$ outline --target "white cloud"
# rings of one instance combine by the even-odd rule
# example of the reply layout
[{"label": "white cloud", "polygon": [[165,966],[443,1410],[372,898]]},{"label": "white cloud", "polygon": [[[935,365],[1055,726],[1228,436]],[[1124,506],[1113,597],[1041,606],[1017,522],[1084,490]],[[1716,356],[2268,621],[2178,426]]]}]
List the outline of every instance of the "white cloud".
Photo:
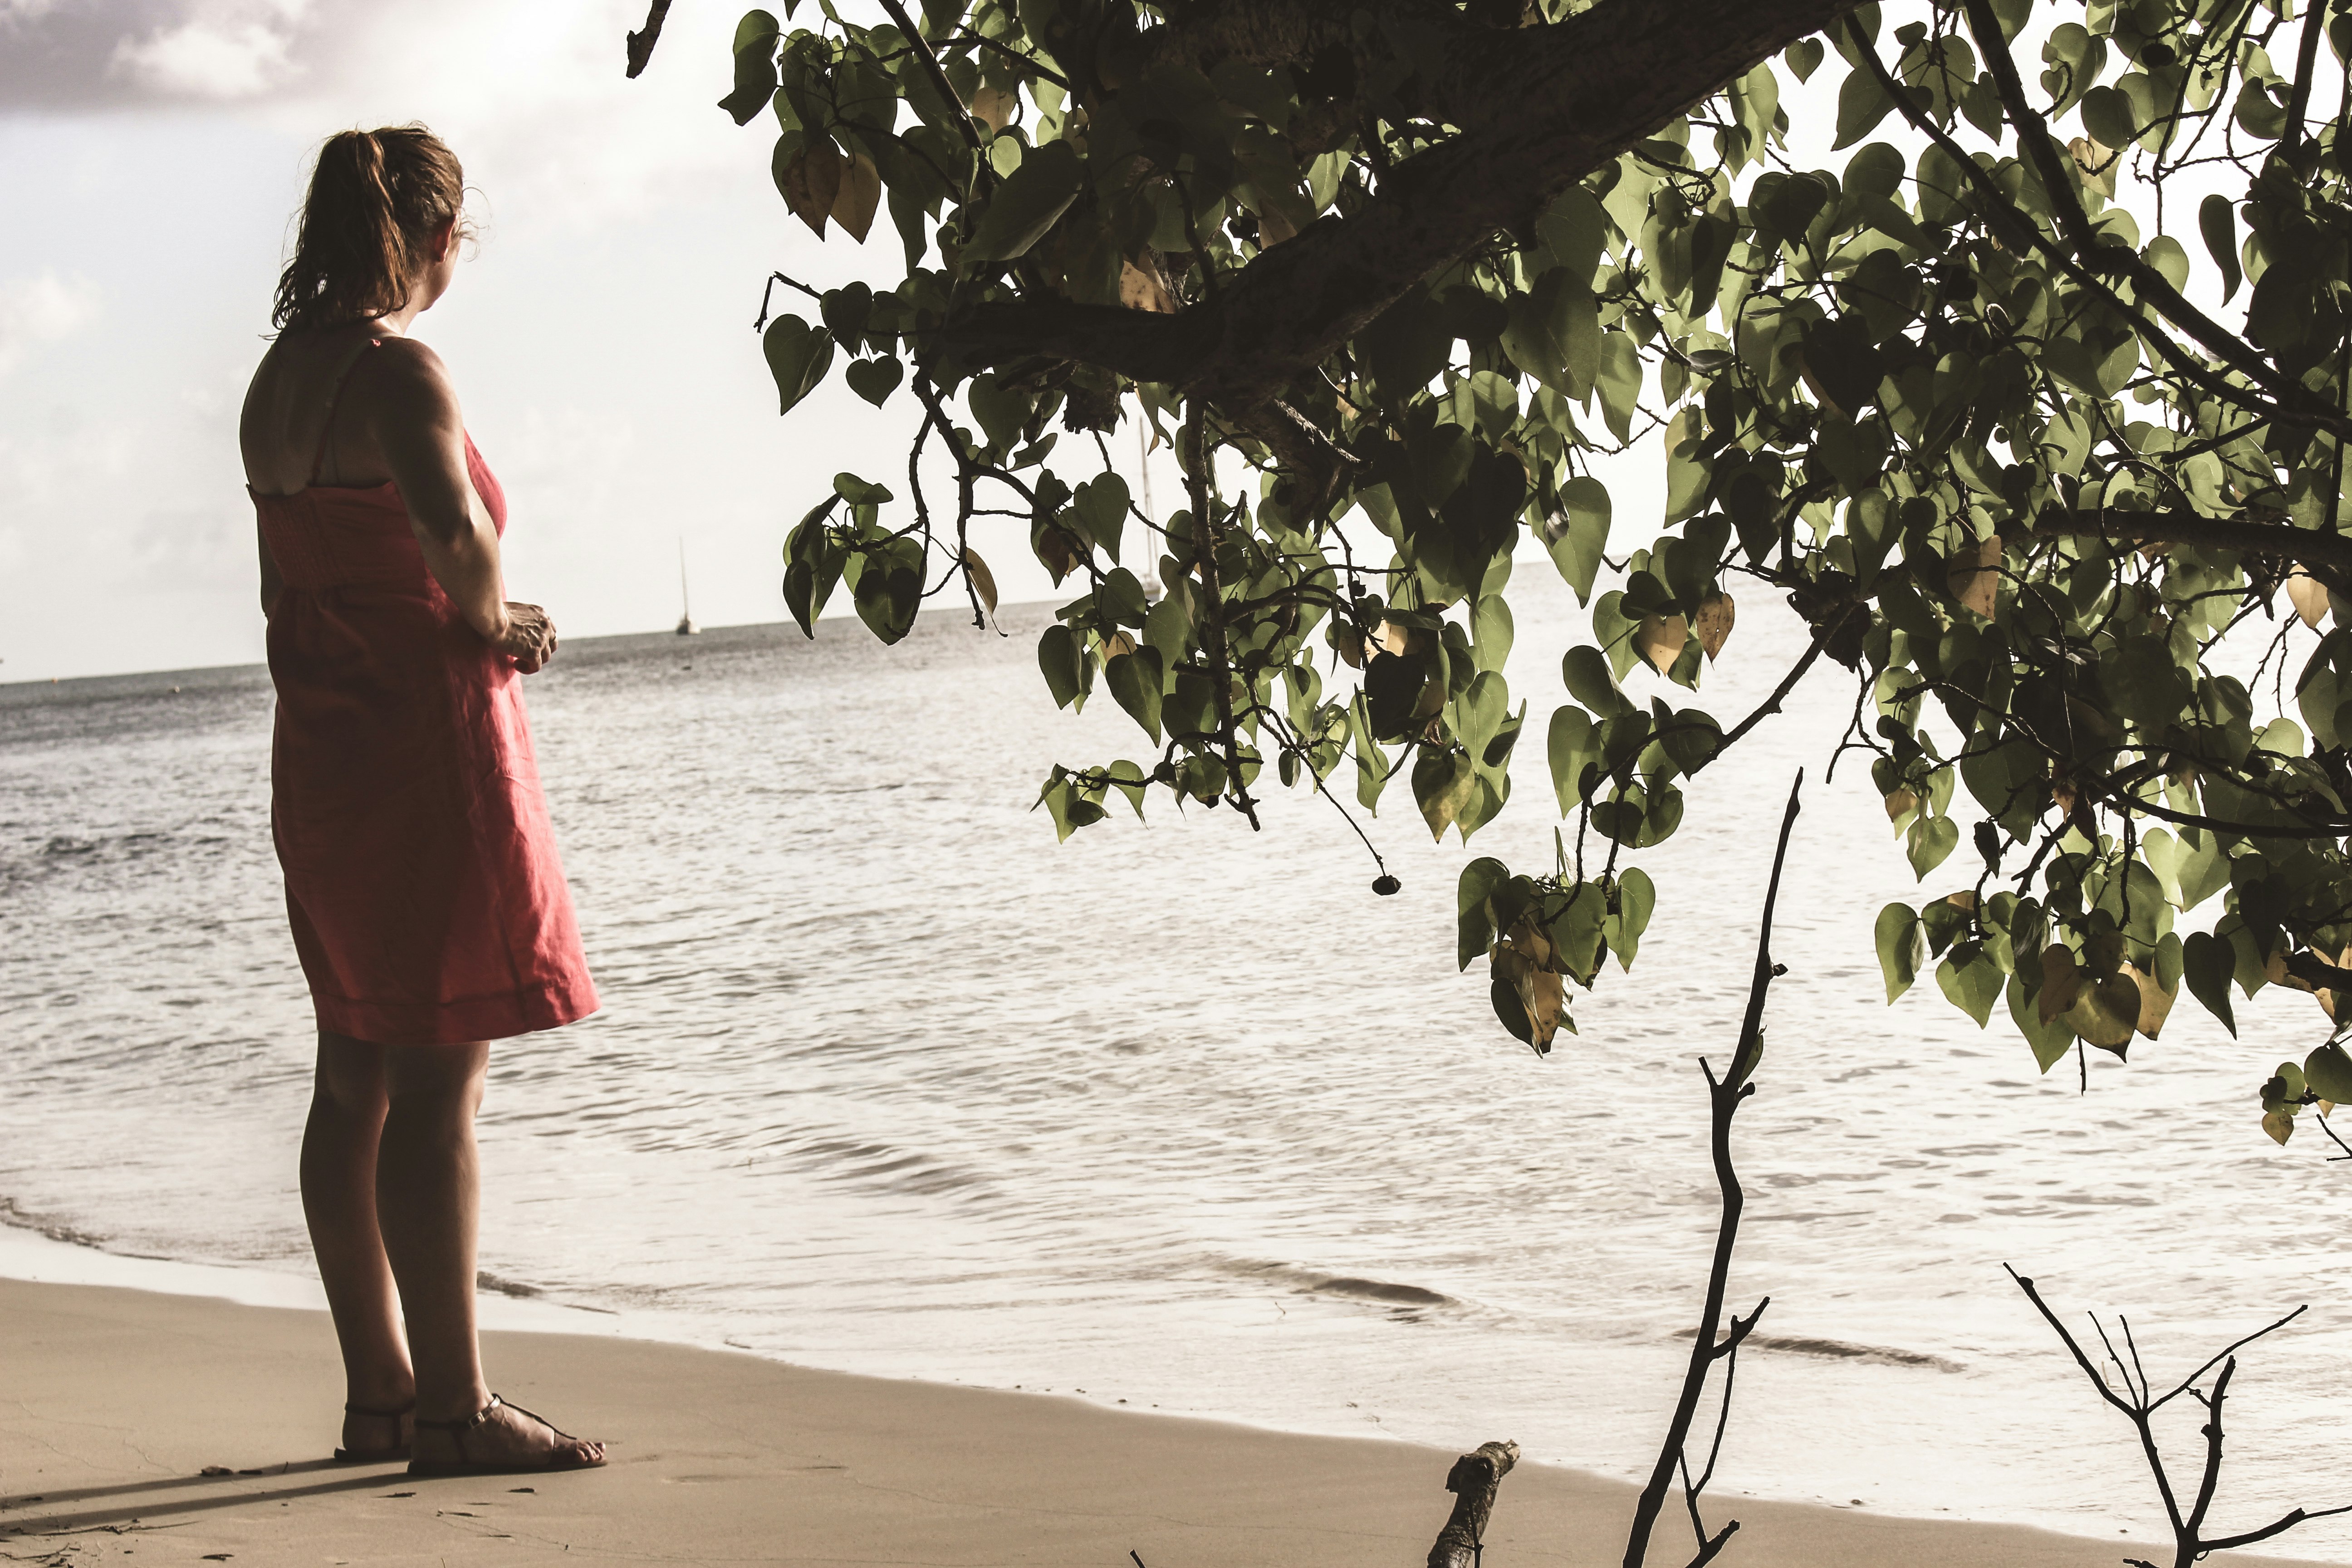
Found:
[{"label": "white cloud", "polygon": [[5,374],[31,344],[63,339],[96,319],[100,311],[100,289],[85,277],[63,277],[52,270],[33,277],[0,280],[0,374]]},{"label": "white cloud", "polygon": [[234,101],[277,89],[296,75],[292,26],[304,7],[283,0],[263,0],[257,5],[239,5],[236,7],[206,7],[177,26],[161,26],[144,37],[127,37],[117,45],[107,72],[168,97]]}]

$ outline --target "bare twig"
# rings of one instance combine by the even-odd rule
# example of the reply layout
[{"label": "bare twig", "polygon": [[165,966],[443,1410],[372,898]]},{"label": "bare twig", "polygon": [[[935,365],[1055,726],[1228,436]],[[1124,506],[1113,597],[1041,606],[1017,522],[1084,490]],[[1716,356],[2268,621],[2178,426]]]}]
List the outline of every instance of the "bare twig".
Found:
[{"label": "bare twig", "polygon": [[[2004,1264],[2011,1278],[2058,1337],[2105,1401],[2130,1419],[2163,1505],[2176,1543],[2175,1568],[2190,1568],[2207,1553],[2250,1544],[2271,1538],[2309,1520],[2352,1511],[2352,1504],[2311,1511],[2298,1507],[2266,1526],[2235,1535],[2210,1539],[2202,1532],[2217,1491],[2223,1444],[2223,1405],[2237,1366],[2235,1352],[2290,1323],[2307,1309],[2302,1307],[2240,1339],[2210,1358],[2162,1396],[2154,1396],[2126,1321],[2122,1325],[2129,1364],[2117,1355],[2103,1324],[2094,1315],[2091,1321],[2118,1371],[2126,1392],[2120,1394],[2098,1371],[2077,1339],[2043,1300],[2032,1280]],[[2203,1406],[2207,1416],[2200,1429],[2204,1451],[2197,1493],[2185,1512],[2179,1502],[2152,1426],[2155,1413],[2185,1392]],[[2195,1385],[2218,1365],[2221,1369],[2210,1395]]]},{"label": "bare twig", "polygon": [[1752,1077],[1762,1053],[1764,1005],[1770,982],[1781,971],[1770,955],[1771,924],[1788,846],[1799,811],[1801,771],[1792,786],[1780,828],[1761,919],[1750,993],[1731,1065],[1720,1079],[1701,1058],[1711,1100],[1710,1149],[1721,1198],[1720,1218],[1705,1301],[1682,1389],[1653,1472],[1638,1500],[1623,1560],[1625,1568],[1643,1568],[1654,1529],[1678,1468],[1685,1476],[1685,1500],[1699,1544],[1695,1568],[1717,1555],[1737,1526],[1737,1521],[1709,1538],[1697,1508],[1697,1493],[1713,1473],[1714,1452],[1698,1483],[1687,1481],[1686,1444],[1710,1370],[1718,1359],[1727,1363],[1761,1317],[1769,1298],[1744,1319],[1736,1317],[1719,1341],[1729,1268],[1745,1198],[1730,1154],[1729,1132],[1739,1104],[1755,1090]]}]

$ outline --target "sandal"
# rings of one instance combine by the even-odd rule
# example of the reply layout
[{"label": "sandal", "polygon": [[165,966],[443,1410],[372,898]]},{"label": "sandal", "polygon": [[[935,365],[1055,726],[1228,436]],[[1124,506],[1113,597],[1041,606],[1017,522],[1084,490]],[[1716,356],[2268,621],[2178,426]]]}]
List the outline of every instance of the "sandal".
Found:
[{"label": "sandal", "polygon": [[[394,1462],[411,1458],[411,1447],[408,1441],[401,1441],[380,1448],[363,1449],[335,1448],[332,1457],[335,1462],[348,1464],[365,1464]],[[410,1404],[396,1410],[364,1407],[347,1403],[344,1407],[347,1414],[404,1423],[415,1407],[413,1399]]]},{"label": "sandal", "polygon": [[542,1426],[564,1442],[578,1445],[589,1442],[556,1428],[541,1415],[508,1402],[493,1392],[488,1405],[469,1417],[446,1420],[416,1419],[413,1425],[419,1429],[448,1432],[459,1456],[456,1462],[426,1462],[412,1458],[406,1473],[417,1477],[487,1475],[563,1470],[603,1467],[606,1462],[600,1444],[588,1444],[596,1450],[593,1458],[584,1457],[579,1448],[561,1448],[534,1459],[472,1460],[467,1454],[465,1435],[485,1424],[501,1405]]}]

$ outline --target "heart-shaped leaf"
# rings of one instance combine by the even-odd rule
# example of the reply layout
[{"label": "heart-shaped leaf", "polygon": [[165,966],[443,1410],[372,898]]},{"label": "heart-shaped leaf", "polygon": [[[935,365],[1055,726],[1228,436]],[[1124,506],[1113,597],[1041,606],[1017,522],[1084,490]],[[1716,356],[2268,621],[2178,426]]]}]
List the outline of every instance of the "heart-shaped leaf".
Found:
[{"label": "heart-shaped leaf", "polygon": [[1009,261],[1026,253],[1050,228],[1078,195],[1083,170],[1077,149],[1068,142],[1052,141],[1032,151],[998,187],[961,253],[967,261]]},{"label": "heart-shaped leaf", "polygon": [[833,360],[834,343],[829,333],[795,315],[784,314],[772,321],[762,337],[762,350],[780,394],[780,414],[787,413],[822,380]]},{"label": "heart-shaped leaf", "polygon": [[904,379],[904,366],[896,357],[883,357],[868,360],[853,361],[845,367],[845,381],[854,393],[875,406],[881,407]]},{"label": "heart-shaped leaf", "polygon": [[861,153],[840,166],[837,191],[829,209],[830,216],[861,245],[868,233],[881,197],[882,184],[874,160]]},{"label": "heart-shaped leaf", "polygon": [[[821,137],[789,159],[782,159],[772,168],[773,177],[788,206],[822,239],[827,219],[839,195],[844,161],[830,138]],[[777,149],[780,156],[785,148],[782,142]]]},{"label": "heart-shaped leaf", "polygon": [[914,540],[896,539],[866,551],[863,567],[853,586],[857,615],[879,640],[887,646],[903,639],[911,629],[923,594],[922,547]]},{"label": "heart-shaped leaf", "polygon": [[1115,655],[1105,665],[1105,679],[1118,705],[1142,727],[1157,745],[1161,740],[1160,710],[1163,684],[1162,667],[1158,650],[1147,646]]}]

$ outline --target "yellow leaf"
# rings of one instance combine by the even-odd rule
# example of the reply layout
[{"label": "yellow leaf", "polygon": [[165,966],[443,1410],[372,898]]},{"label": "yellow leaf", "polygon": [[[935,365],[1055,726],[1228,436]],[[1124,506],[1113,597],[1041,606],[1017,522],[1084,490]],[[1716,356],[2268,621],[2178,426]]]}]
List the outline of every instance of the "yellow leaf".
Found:
[{"label": "yellow leaf", "polygon": [[1125,307],[1160,313],[1175,313],[1180,306],[1156,261],[1147,254],[1139,264],[1135,259],[1123,259],[1119,286],[1120,303]]},{"label": "yellow leaf", "polygon": [[2074,963],[2071,952],[2062,943],[2053,943],[2040,955],[2042,979],[2039,994],[2038,1007],[2040,1021],[2045,1025],[2073,1009],[2082,989],[2082,977]]},{"label": "yellow leaf", "polygon": [[1120,631],[1114,631],[1102,639],[1099,651],[1102,663],[1107,667],[1111,659],[1125,655],[1132,654],[1136,648],[1136,644],[1129,635]]},{"label": "yellow leaf", "polygon": [[1374,646],[1378,651],[1394,655],[1425,652],[1433,639],[1427,631],[1389,619],[1383,619]]},{"label": "yellow leaf", "polygon": [[973,96],[970,108],[973,117],[987,125],[992,134],[1002,132],[1011,121],[1017,107],[1017,100],[1013,93],[991,87],[982,87]]},{"label": "yellow leaf", "polygon": [[1890,820],[1898,824],[1919,805],[1918,798],[1907,789],[1898,789],[1885,795],[1885,805]]},{"label": "yellow leaf", "polygon": [[2297,614],[2308,627],[2317,629],[2329,609],[2328,591],[2300,565],[2291,571],[2285,581],[2286,593]]},{"label": "yellow leaf", "polygon": [[1945,901],[1954,907],[1965,911],[1974,910],[1977,903],[1977,894],[1971,889],[1965,889],[1947,895]]},{"label": "yellow leaf", "polygon": [[1688,623],[1682,616],[1650,616],[1643,618],[1633,634],[1633,640],[1635,651],[1663,675],[1667,673],[1681,654],[1689,636]]},{"label": "yellow leaf", "polygon": [[2000,535],[1988,535],[1971,550],[1964,547],[1951,557],[1948,566],[1948,586],[1952,595],[1962,606],[1987,619],[1992,618],[2000,579],[1998,570],[2002,559],[2002,546]]},{"label": "yellow leaf", "polygon": [[2178,994],[2179,983],[2169,991],[2161,988],[2154,977],[2136,965],[2126,964],[2124,971],[2134,982],[2139,993],[2140,1004],[2136,1027],[2138,1034],[2151,1040],[2157,1039]]},{"label": "yellow leaf", "polygon": [[782,190],[790,209],[822,239],[827,219],[839,194],[843,159],[830,141],[821,139],[797,155],[786,168]]},{"label": "yellow leaf", "polygon": [[977,552],[966,547],[961,552],[963,563],[970,576],[972,585],[986,611],[992,613],[998,605],[998,589],[991,570]]},{"label": "yellow leaf", "polygon": [[2264,1131],[2282,1146],[2286,1144],[2294,1131],[2294,1120],[2293,1116],[2284,1111],[2273,1111],[2265,1114],[2262,1119],[2262,1125]]},{"label": "yellow leaf", "polygon": [[1704,653],[1711,663],[1716,659],[1732,630],[1735,617],[1735,602],[1729,595],[1717,591],[1702,600],[1697,610],[1695,626]]},{"label": "yellow leaf", "polygon": [[2088,1043],[2123,1057],[2137,1028],[2143,1005],[2140,990],[2129,973],[2120,973],[2083,987],[2074,1005],[2062,1017]]},{"label": "yellow leaf", "polygon": [[830,216],[861,245],[869,230],[881,196],[881,184],[876,165],[865,153],[859,153],[841,169],[837,193],[830,207]]}]

